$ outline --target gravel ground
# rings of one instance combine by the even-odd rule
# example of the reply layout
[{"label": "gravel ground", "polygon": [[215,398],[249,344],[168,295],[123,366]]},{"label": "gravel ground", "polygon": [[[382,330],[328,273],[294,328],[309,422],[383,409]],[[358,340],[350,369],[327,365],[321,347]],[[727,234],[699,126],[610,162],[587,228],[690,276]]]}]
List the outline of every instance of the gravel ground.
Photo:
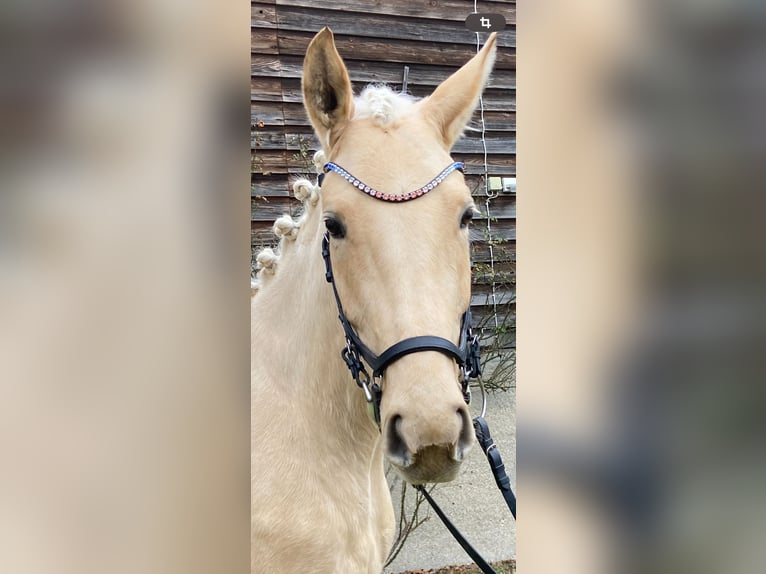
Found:
[{"label": "gravel ground", "polygon": [[[467,457],[460,475],[454,482],[438,486],[432,496],[469,541],[487,561],[496,561],[514,559],[516,555],[516,525],[495,482],[486,459],[477,445]],[[443,568],[452,565],[469,563],[470,559],[452,537],[436,515],[429,509],[430,519],[411,534],[397,558],[384,572],[390,574],[409,572],[420,573],[430,572],[441,574],[479,572],[465,569],[426,570]],[[486,419],[500,452],[515,493],[516,487],[516,470],[515,461],[516,441],[515,392],[512,390],[489,395]],[[479,413],[481,398],[475,392],[473,403],[474,415]],[[498,572],[512,572],[507,569]],[[396,505],[396,490],[394,496]]]},{"label": "gravel ground", "polygon": [[[480,568],[468,564],[467,566],[451,566],[434,570],[413,570],[402,574],[481,574]],[[505,561],[490,563],[498,574],[516,574],[516,565],[514,560],[503,560]]]}]

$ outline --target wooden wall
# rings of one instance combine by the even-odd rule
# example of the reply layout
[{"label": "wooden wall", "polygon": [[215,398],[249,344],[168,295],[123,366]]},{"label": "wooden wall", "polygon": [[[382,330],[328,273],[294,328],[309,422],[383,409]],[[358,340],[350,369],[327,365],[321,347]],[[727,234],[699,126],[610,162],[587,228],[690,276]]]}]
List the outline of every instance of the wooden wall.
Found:
[{"label": "wooden wall", "polygon": [[[309,149],[308,160],[317,146],[302,104],[300,87],[303,56],[312,36],[326,24],[332,28],[339,53],[345,61],[356,93],[369,83],[383,82],[400,89],[405,65],[409,66],[408,92],[416,96],[427,96],[435,87],[476,53],[476,35],[464,28],[465,17],[473,11],[473,2],[462,0],[267,0],[251,3],[251,145],[252,156],[251,233],[253,250],[275,242],[270,228],[275,218],[285,213],[298,214],[300,204],[292,197],[288,177],[313,171],[300,151]],[[515,70],[515,1],[479,1],[478,11],[504,14],[508,25],[499,35],[499,48],[495,67],[484,96],[488,173],[493,176],[515,177],[515,131],[516,125]],[[491,312],[487,299],[492,287],[485,272],[489,258],[484,183],[484,147],[480,132],[468,131],[452,150],[454,159],[466,163],[466,179],[484,216],[476,219],[472,228],[474,272],[474,317],[479,322]],[[516,193],[500,195],[491,201],[491,237],[503,244],[495,247],[496,270],[503,281],[496,283],[496,301],[513,314],[515,307],[515,243]],[[515,320],[511,320],[511,330],[501,338],[505,347],[515,346]],[[479,129],[481,124],[478,110],[471,125]]]}]

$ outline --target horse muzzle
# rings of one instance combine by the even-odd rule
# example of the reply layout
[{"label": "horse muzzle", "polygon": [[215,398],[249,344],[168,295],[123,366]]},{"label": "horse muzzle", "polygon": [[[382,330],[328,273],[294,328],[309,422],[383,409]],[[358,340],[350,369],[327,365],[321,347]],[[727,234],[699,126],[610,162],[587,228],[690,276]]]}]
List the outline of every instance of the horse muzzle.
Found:
[{"label": "horse muzzle", "polygon": [[474,434],[468,410],[464,404],[459,404],[440,416],[430,413],[426,416],[415,414],[398,413],[386,418],[383,425],[384,453],[389,461],[403,478],[414,485],[431,482],[448,482],[456,477],[465,456],[474,443]]}]

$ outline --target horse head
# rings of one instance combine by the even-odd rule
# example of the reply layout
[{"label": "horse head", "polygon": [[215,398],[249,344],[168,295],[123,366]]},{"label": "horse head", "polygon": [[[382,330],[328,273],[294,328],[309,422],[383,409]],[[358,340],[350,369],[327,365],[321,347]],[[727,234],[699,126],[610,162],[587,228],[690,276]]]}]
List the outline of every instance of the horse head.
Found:
[{"label": "horse head", "polygon": [[[305,57],[303,77],[304,105],[329,162],[318,204],[329,240],[335,286],[349,323],[367,347],[378,355],[399,341],[414,337],[431,336],[459,344],[461,321],[470,303],[471,277],[468,225],[476,209],[469,190],[449,153],[470,119],[493,64],[495,51],[494,33],[477,55],[435,89],[430,96],[420,100],[379,87],[369,87],[355,100],[346,68],[335,47],[332,32],[326,27],[313,38]],[[380,424],[385,455],[405,479],[413,483],[452,481],[474,439],[470,416],[461,389],[462,371],[453,356],[435,349],[404,354],[387,366],[381,378]]]}]

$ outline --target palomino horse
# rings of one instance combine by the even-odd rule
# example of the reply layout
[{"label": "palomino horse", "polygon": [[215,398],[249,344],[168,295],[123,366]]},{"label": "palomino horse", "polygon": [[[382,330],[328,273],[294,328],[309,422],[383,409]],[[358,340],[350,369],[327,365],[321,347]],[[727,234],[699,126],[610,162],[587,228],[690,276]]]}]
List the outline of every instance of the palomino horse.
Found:
[{"label": "palomino horse", "polygon": [[[259,255],[258,289],[252,300],[252,572],[260,574],[298,573],[379,574],[393,539],[394,513],[384,473],[384,457],[412,484],[452,481],[474,439],[470,417],[461,390],[461,374],[455,351],[465,330],[463,318],[470,301],[470,267],[468,225],[475,209],[469,190],[448,153],[473,113],[495,58],[494,33],[480,52],[421,101],[380,87],[370,87],[354,100],[348,73],[335,47],[332,32],[325,27],[308,46],[302,75],[305,108],[325,153],[317,154],[326,174],[321,189],[305,179],[295,183],[296,195],[304,201],[304,213],[296,222],[286,215],[276,222],[275,231],[281,238],[278,256],[269,249]],[[404,340],[434,343],[400,352],[375,376],[379,424],[370,415],[365,394],[357,387],[339,351],[346,346],[347,326],[373,356]],[[324,235],[328,237],[326,264],[322,256]],[[325,274],[331,270],[334,282],[329,286]]]}]

